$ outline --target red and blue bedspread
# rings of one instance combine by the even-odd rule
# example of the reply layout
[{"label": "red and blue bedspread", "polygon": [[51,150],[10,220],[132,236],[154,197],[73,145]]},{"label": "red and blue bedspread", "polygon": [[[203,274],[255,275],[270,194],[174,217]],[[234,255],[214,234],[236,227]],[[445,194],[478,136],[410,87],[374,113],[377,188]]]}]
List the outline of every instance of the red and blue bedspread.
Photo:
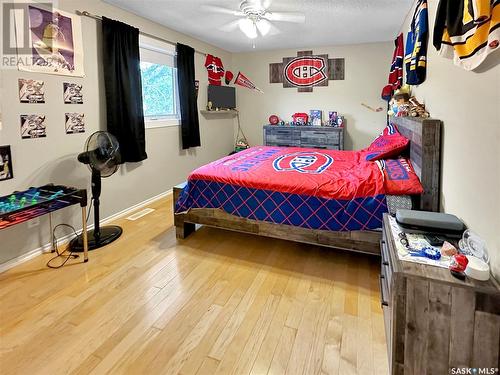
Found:
[{"label": "red and blue bedspread", "polygon": [[377,164],[365,160],[366,152],[358,151],[344,151],[271,147],[260,146],[249,149],[213,162],[199,168],[192,172],[176,204],[176,214],[196,208],[212,208],[221,209],[233,215],[250,219],[313,229],[340,231],[379,229],[382,225],[382,216],[387,210],[384,188],[383,177]]}]

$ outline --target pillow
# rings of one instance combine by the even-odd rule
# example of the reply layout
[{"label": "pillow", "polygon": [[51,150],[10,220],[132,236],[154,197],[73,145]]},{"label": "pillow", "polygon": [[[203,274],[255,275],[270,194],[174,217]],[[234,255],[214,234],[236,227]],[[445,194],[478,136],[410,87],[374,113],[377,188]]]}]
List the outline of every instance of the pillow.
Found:
[{"label": "pillow", "polygon": [[380,160],[376,161],[383,174],[384,180],[384,187],[387,195],[415,195],[422,194],[424,190],[422,185],[412,166],[410,161],[401,157],[397,159]]},{"label": "pillow", "polygon": [[395,124],[389,124],[383,131],[369,146],[361,151],[366,152],[365,159],[366,161],[375,160],[386,159],[398,156],[406,149],[409,143],[409,140],[400,134]]}]

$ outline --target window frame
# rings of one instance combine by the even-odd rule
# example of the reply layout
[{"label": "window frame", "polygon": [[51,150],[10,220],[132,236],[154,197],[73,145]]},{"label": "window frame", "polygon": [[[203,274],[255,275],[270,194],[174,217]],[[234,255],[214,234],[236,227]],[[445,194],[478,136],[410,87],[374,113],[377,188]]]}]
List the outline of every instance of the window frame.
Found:
[{"label": "window frame", "polygon": [[148,129],[176,126],[180,126],[181,122],[181,117],[179,105],[178,87],[176,60],[176,55],[175,46],[166,43],[146,36],[141,35],[139,40],[140,56],[140,62],[145,62],[155,64],[160,64],[160,63],[143,59],[143,50],[147,53],[151,53],[158,54],[159,57],[167,57],[172,59],[172,65],[168,64],[162,64],[173,68],[174,72],[173,77],[173,102],[175,114],[171,115],[153,116],[148,116],[144,115],[145,128]]}]

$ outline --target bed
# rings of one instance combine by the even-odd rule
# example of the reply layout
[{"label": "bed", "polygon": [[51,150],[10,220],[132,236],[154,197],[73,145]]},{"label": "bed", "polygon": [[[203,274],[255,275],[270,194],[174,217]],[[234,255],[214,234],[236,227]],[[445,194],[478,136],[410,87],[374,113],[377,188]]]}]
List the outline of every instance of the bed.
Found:
[{"label": "bed", "polygon": [[[195,171],[190,178],[190,184],[185,183],[174,187],[174,220],[177,238],[182,239],[194,232],[198,224],[269,237],[284,238],[294,241],[380,255],[381,224],[382,213],[388,211],[386,198],[380,191],[373,167],[376,163],[366,163],[359,169],[349,168],[361,154],[352,151],[328,153],[320,150],[312,163],[308,160],[290,165],[289,155],[295,155],[301,151],[290,148],[285,156],[282,149],[271,147],[260,147],[243,154],[219,160]],[[407,155],[424,189],[423,194],[413,198],[413,207],[417,209],[439,211],[440,144],[441,124],[440,120],[403,117],[391,119],[401,134],[410,140]],[[341,187],[329,182],[345,171],[352,174],[352,196],[344,198]],[[297,183],[289,185],[281,181],[291,174],[278,173],[263,175],[253,171],[256,164],[260,167],[255,170],[263,170],[262,161],[276,170],[294,169],[293,176]],[[237,178],[239,169],[247,168],[253,177],[248,186],[242,187]],[[251,211],[245,212],[246,204],[240,204],[243,199],[256,199],[263,194],[267,194]],[[236,202],[224,198],[240,196],[239,188],[245,189],[242,193],[243,198]],[[296,212],[293,207],[306,207],[306,213]],[[343,163],[347,167],[335,172],[334,167]],[[220,169],[223,173],[210,174],[223,164],[225,169]],[[309,207],[322,207],[322,212],[313,212]],[[234,175],[225,173],[229,166],[235,170]],[[336,190],[335,200],[328,197],[332,190]],[[321,173],[327,168],[335,174]],[[312,202],[303,199],[314,195]],[[268,206],[263,208],[262,201]]]}]

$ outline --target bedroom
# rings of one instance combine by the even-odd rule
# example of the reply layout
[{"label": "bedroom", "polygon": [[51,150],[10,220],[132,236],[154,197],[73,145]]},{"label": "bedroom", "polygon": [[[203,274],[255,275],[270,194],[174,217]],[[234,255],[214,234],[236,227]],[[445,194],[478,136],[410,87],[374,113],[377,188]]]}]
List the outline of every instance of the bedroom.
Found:
[{"label": "bedroom", "polygon": [[[461,1],[446,8],[446,0],[373,2],[365,1],[262,1],[253,7],[269,7],[268,21],[254,27],[238,0],[142,1],[59,0],[24,3],[2,1],[2,51],[0,129],[0,203],[8,201],[13,193],[52,184],[76,188],[69,207],[11,225],[13,213],[2,205],[2,220],[10,225],[0,229],[0,371],[7,374],[112,373],[335,373],[452,373],[455,369],[498,368],[500,314],[498,284],[500,273],[500,111],[500,55],[491,39],[487,58],[471,70],[486,50],[457,62],[437,51],[434,45],[438,11],[447,21],[455,7],[477,21],[471,29],[488,27],[489,37],[498,39],[499,1]],[[410,138],[404,153],[425,191],[410,201],[414,208],[456,215],[488,250],[489,281],[454,278],[448,269],[398,259],[399,238],[386,238],[381,247],[382,213],[387,211],[383,174],[377,174],[380,163],[364,160],[362,170],[354,159],[386,129],[388,104],[380,95],[388,80],[398,87],[398,74],[390,76],[397,37],[401,34],[405,51],[412,19],[420,3],[427,3],[427,51],[424,82],[411,85],[411,95],[426,107],[412,106],[419,116],[390,117],[401,138]],[[371,199],[381,194],[383,203],[370,226],[364,217],[358,227],[318,228],[335,210],[318,214],[317,222],[286,223],[283,215],[250,218],[247,213],[202,206],[173,212],[183,183],[197,170],[234,152],[237,145],[280,150],[263,164],[274,174],[264,183],[278,185],[289,176],[300,184],[304,175],[311,177],[305,189],[314,190],[318,180],[298,170],[327,170],[319,178],[335,177],[344,155],[360,185],[364,173],[376,175],[380,184],[361,184]],[[48,66],[33,66],[29,56],[44,49],[31,48],[31,32],[40,35],[37,46],[50,45],[52,35],[70,19],[74,72],[50,71]],[[100,188],[96,173],[92,190],[90,169],[76,158],[87,149],[86,140],[97,131],[109,131],[121,139],[122,159],[108,165]],[[130,86],[114,65],[113,43],[101,17],[124,23],[110,22],[109,29],[123,29],[135,35],[133,52],[143,61],[141,73]],[[86,255],[69,256],[69,243],[88,221],[89,227],[119,225],[124,233],[111,229],[111,235],[120,238]],[[302,55],[307,63],[318,62],[325,77],[301,87],[284,79],[284,67]],[[209,77],[235,93],[236,112],[208,110]],[[57,9],[59,26],[50,26],[48,36],[36,26],[41,22],[24,10],[28,7]],[[398,272],[397,264],[409,264],[439,275],[424,280],[445,284],[411,288],[408,268]],[[270,162],[289,154],[285,146],[298,146],[308,147],[304,158],[284,160],[278,166],[288,172],[275,171]],[[302,120],[312,110],[322,111],[323,126],[279,125]],[[195,77],[179,76],[178,43],[188,46],[186,64]],[[163,81],[144,90],[150,65],[163,67]],[[155,85],[168,85],[169,95],[156,109]],[[412,309],[395,307],[425,294],[425,302]],[[292,210],[299,207],[295,187],[285,191]],[[380,283],[385,263],[390,263],[392,282]],[[414,319],[411,332],[396,334],[407,319]],[[410,108],[404,86],[397,97],[403,101],[402,112]],[[256,149],[240,151],[224,160],[234,162]],[[406,63],[402,61],[402,83],[407,84]],[[198,86],[181,84],[183,78],[198,81]],[[275,201],[275,210],[286,210],[283,201]],[[197,140],[197,122],[201,146],[187,147]],[[62,256],[50,252],[54,246],[65,252]],[[81,161],[96,164],[88,153]],[[126,153],[137,146],[141,155]],[[49,195],[66,194],[59,187]],[[474,9],[463,12],[464,2]],[[24,92],[29,84],[35,95]],[[132,138],[122,131],[137,132]],[[221,166],[219,178],[228,171]]]}]

